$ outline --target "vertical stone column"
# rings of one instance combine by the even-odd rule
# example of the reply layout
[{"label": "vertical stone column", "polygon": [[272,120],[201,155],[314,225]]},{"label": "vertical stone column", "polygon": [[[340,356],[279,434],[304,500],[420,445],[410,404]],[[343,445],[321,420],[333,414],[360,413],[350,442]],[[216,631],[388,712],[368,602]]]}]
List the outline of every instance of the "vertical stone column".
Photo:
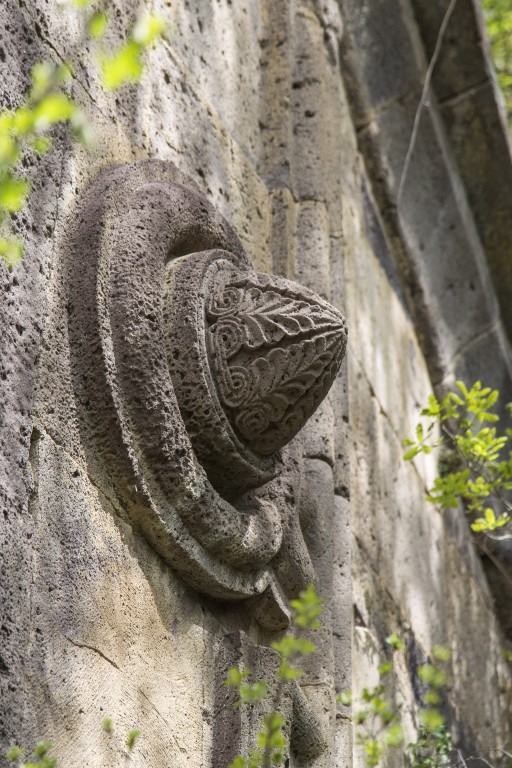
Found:
[{"label": "vertical stone column", "polygon": [[[265,150],[261,159],[261,173],[271,193],[271,246],[274,271],[303,283],[342,310],[344,305],[344,218],[349,209],[350,187],[355,184],[356,146],[339,67],[338,49],[342,31],[338,5],[334,2],[321,3],[293,0],[289,2],[266,4],[266,26],[262,48],[264,98],[261,117]],[[302,497],[302,526],[318,579],[319,589],[326,599],[322,630],[314,635],[319,649],[308,666],[303,688],[322,716],[330,738],[329,750],[314,765],[341,765],[351,760],[351,724],[340,708],[335,722],[334,689],[350,688],[352,605],[349,535],[349,491],[347,433],[348,411],[346,369],[344,364],[330,393],[303,431],[305,479]]]}]

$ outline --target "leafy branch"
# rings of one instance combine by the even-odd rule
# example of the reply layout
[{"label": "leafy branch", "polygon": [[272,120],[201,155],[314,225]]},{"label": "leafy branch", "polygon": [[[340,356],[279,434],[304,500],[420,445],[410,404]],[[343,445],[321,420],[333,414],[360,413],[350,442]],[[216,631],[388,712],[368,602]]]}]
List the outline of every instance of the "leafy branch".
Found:
[{"label": "leafy branch", "polygon": [[[287,633],[278,641],[272,643],[271,647],[278,653],[280,659],[275,693],[272,699],[272,711],[263,718],[262,726],[256,737],[256,748],[247,756],[237,756],[228,768],[270,768],[284,764],[286,760],[286,739],[284,735],[285,717],[279,712],[287,685],[301,676],[302,672],[296,665],[303,658],[314,652],[316,645],[309,640]],[[300,629],[317,629],[320,625],[319,616],[322,610],[323,600],[318,595],[313,585],[309,585],[305,591],[301,592],[298,599],[290,602],[293,613],[293,624]],[[269,697],[269,689],[264,681],[247,682],[251,672],[234,667],[229,670],[224,685],[236,688],[238,696],[235,707],[262,701]]]},{"label": "leafy branch", "polygon": [[[417,669],[417,674],[422,685],[422,703],[418,715],[418,739],[404,748],[404,733],[399,709],[392,702],[392,691],[396,681],[394,661],[383,661],[378,665],[379,683],[373,688],[363,688],[358,701],[358,707],[353,711],[352,718],[355,725],[357,742],[363,749],[365,765],[369,768],[375,768],[389,751],[401,749],[415,768],[434,768],[450,764],[453,749],[451,737],[440,709],[447,678],[444,666],[450,659],[450,650],[445,646],[435,646],[432,651],[432,661],[421,665]],[[386,637],[386,642],[392,649],[393,654],[405,650],[405,642],[395,634]],[[350,706],[353,702],[352,692],[343,690],[338,696],[338,702]]]},{"label": "leafy branch", "polygon": [[[483,386],[477,381],[469,390],[462,381],[456,381],[457,392],[450,392],[441,401],[431,394],[427,405],[420,413],[429,420],[425,428],[422,423],[417,425],[415,439],[405,439],[402,444],[408,448],[403,457],[408,462],[422,453],[429,454],[436,448],[441,449],[439,472],[427,494],[427,500],[443,508],[456,507],[461,499],[472,518],[471,530],[489,535],[507,525],[511,521],[512,505],[507,496],[512,487],[512,430],[506,428],[503,434],[499,434],[495,425],[500,419],[492,410],[499,398],[499,391]],[[512,402],[505,407],[512,414]]]},{"label": "leafy branch", "polygon": [[[37,743],[29,760],[25,761],[24,756],[25,750],[21,747],[17,745],[11,746],[5,754],[5,758],[9,764],[16,765],[16,768],[57,768],[57,758],[50,754],[54,747],[53,743],[47,740],[42,740]],[[135,747],[142,733],[140,729],[132,727],[126,736],[125,744],[127,751],[125,755],[128,759]],[[102,729],[111,737],[114,732],[113,720],[109,717],[105,717],[101,724]]]},{"label": "leafy branch", "polygon": [[[31,188],[30,181],[21,175],[20,169],[27,154],[43,155],[52,149],[51,131],[58,125],[68,125],[72,135],[90,148],[95,144],[94,131],[88,118],[69,93],[73,79],[74,67],[72,61],[61,64],[49,61],[35,63],[31,71],[31,84],[22,104],[14,110],[5,109],[0,111],[0,226],[4,234],[0,238],[0,257],[11,271],[23,257],[23,245],[13,232],[12,219],[26,204]],[[143,55],[146,49],[157,41],[164,32],[165,24],[159,17],[149,14],[142,15],[136,22],[123,45],[110,53],[101,42],[108,28],[109,18],[106,12],[95,9],[95,0],[70,0],[65,4],[73,6],[83,14],[85,34],[73,53],[74,57],[88,41],[96,45],[100,80],[106,90],[115,90],[127,83],[138,82],[143,72]]]}]

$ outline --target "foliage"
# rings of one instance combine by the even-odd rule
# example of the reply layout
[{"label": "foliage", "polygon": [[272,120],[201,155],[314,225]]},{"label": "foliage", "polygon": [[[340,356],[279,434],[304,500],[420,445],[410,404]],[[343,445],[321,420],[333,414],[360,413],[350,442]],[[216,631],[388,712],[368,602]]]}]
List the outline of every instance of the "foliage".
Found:
[{"label": "foliage", "polygon": [[[440,473],[435,479],[433,487],[428,491],[427,499],[443,508],[454,507],[462,500],[468,513],[472,516],[471,529],[476,532],[484,532],[489,535],[509,524],[512,507],[505,494],[512,489],[512,430],[506,429],[504,434],[499,434],[495,425],[500,419],[492,410],[499,398],[499,392],[477,382],[469,389],[459,380],[456,384],[458,391],[449,393],[440,401],[433,395],[429,396],[428,405],[421,411],[421,415],[429,420],[425,428],[421,423],[416,426],[416,438],[402,441],[407,448],[403,459],[411,460],[421,453],[431,453],[434,448],[441,448]],[[508,403],[507,410],[512,413],[512,404]],[[441,432],[438,438],[437,426]]]},{"label": "foliage", "polygon": [[43,740],[37,743],[33,753],[33,757],[27,761],[22,760],[24,752],[23,748],[16,746],[11,747],[7,752],[5,756],[8,762],[11,763],[18,761],[18,768],[55,768],[56,764],[56,759],[48,753],[54,748],[51,742]]},{"label": "foliage", "polygon": [[[52,149],[52,130],[59,125],[68,125],[73,136],[89,147],[94,144],[94,131],[83,111],[70,95],[74,68],[72,63],[57,64],[49,61],[40,61],[31,69],[31,84],[22,104],[17,109],[0,111],[0,224],[5,236],[0,236],[0,257],[11,271],[23,256],[23,246],[9,225],[12,217],[25,206],[31,187],[29,180],[23,177],[20,172],[24,158],[30,154],[43,155]],[[143,52],[161,36],[164,30],[164,22],[154,15],[146,14],[137,20],[126,41],[118,50],[110,51],[101,44],[109,23],[109,17],[104,11],[96,10],[94,0],[72,0],[66,4],[76,7],[84,16],[85,35],[74,53],[75,58],[88,40],[96,45],[100,71],[100,79],[105,89],[114,90],[127,83],[139,81],[143,69]]]},{"label": "foliage", "polygon": [[[57,759],[53,756],[49,754],[54,747],[50,741],[44,740],[40,740],[37,744],[33,752],[33,757],[28,761],[23,760],[23,756],[25,751],[22,747],[15,745],[11,746],[4,756],[9,764],[16,764],[16,768],[57,768]],[[128,733],[126,737],[126,746],[129,753],[124,755],[128,759],[142,733],[138,728],[132,728]],[[112,719],[109,717],[105,717],[101,724],[102,729],[110,736],[113,734],[114,728]]]},{"label": "foliage", "polygon": [[451,735],[445,725],[442,724],[438,727],[430,730],[420,727],[418,739],[415,743],[408,745],[408,751],[414,768],[439,768],[443,766],[450,765],[453,753],[453,747]]},{"label": "foliage", "polygon": [[141,729],[133,728],[127,733],[126,744],[129,751],[130,752],[133,750],[138,740],[141,735]]},{"label": "foliage", "polygon": [[[286,740],[284,734],[285,719],[279,711],[285,687],[303,673],[295,664],[315,650],[315,644],[305,638],[297,637],[287,632],[280,640],[272,643],[272,648],[279,654],[280,663],[277,675],[277,686],[272,702],[272,711],[264,717],[262,727],[256,737],[256,748],[247,756],[237,756],[228,768],[269,768],[281,765],[286,761]],[[320,627],[319,616],[322,610],[323,600],[318,595],[313,585],[309,585],[305,591],[301,592],[298,599],[291,602],[293,613],[293,624],[300,629],[312,630]],[[245,705],[266,699],[269,695],[268,687],[264,681],[247,682],[251,672],[233,667],[228,672],[224,685],[236,688],[238,696],[235,706]]]},{"label": "foliage", "polygon": [[[390,749],[404,748],[404,737],[400,712],[392,702],[392,692],[395,682],[394,665],[393,661],[384,661],[379,664],[379,683],[373,689],[363,688],[358,708],[351,715],[356,727],[357,742],[363,749],[365,763],[368,768],[375,768]],[[453,749],[450,735],[446,727],[444,717],[439,709],[447,679],[443,665],[450,660],[450,650],[445,646],[435,646],[432,651],[432,661],[421,665],[417,669],[417,675],[422,684],[422,705],[419,711],[418,741],[408,745],[406,750],[415,768],[433,768],[450,763],[450,756]],[[385,640],[392,648],[394,653],[405,650],[405,642],[394,633]],[[351,704],[353,700],[351,691],[342,691],[338,696],[338,702],[345,705]]]},{"label": "foliage", "polygon": [[512,121],[512,6],[509,0],[482,0],[483,7],[491,46],[491,50],[499,85],[503,93],[509,121]]},{"label": "foliage", "polygon": [[107,717],[103,719],[102,724],[101,724],[104,731],[110,735],[113,733],[113,722],[111,718]]}]

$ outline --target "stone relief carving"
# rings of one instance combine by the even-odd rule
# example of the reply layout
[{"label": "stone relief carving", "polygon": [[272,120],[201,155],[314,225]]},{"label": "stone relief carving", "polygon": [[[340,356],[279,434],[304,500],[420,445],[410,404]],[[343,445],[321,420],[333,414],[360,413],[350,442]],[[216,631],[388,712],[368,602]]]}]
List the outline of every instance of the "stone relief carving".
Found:
[{"label": "stone relief carving", "polygon": [[229,270],[218,269],[213,281],[207,307],[207,343],[221,401],[242,439],[254,450],[265,455],[273,453],[291,440],[312,414],[332,384],[344,354],[346,331],[343,318],[324,302],[285,280],[263,276],[242,275]]},{"label": "stone relief carving", "polygon": [[346,322],[336,310],[309,290],[281,278],[255,273],[233,229],[194,187],[193,183],[168,163],[153,161],[112,168],[100,175],[81,199],[66,245],[69,253],[69,323],[76,391],[92,476],[118,509],[184,579],[196,589],[213,597],[248,600],[258,621],[274,630],[287,625],[286,599],[315,578],[297,517],[301,452],[295,436],[329,390],[343,358],[346,344]]}]

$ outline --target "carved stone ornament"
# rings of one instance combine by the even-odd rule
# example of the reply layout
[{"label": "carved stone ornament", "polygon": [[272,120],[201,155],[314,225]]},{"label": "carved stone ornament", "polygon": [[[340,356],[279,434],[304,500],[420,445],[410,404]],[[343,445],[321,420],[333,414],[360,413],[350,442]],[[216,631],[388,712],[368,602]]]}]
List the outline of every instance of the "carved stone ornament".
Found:
[{"label": "carved stone ornament", "polygon": [[177,572],[198,591],[224,599],[249,599],[256,617],[267,626],[280,629],[287,624],[285,600],[315,578],[297,515],[297,474],[300,469],[300,444],[292,440],[325,396],[336,375],[346,348],[346,321],[332,306],[305,288],[281,278],[255,273],[235,232],[188,179],[168,163],[153,161],[112,168],[98,176],[81,199],[68,236],[69,326],[77,400],[91,475],[101,490]]}]

